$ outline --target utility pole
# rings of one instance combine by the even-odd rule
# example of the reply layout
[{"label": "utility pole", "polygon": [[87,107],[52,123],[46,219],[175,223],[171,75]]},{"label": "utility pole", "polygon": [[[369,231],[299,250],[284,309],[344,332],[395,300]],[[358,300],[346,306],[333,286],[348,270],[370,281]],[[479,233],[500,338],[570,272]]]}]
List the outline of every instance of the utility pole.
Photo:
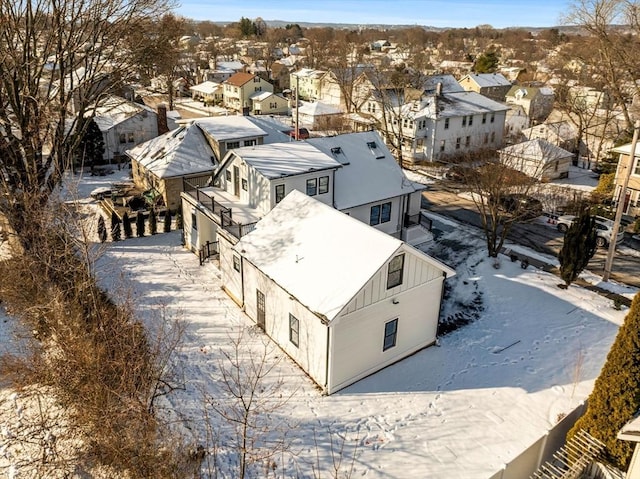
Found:
[{"label": "utility pole", "polygon": [[[624,180],[618,196],[618,201],[616,207],[616,213],[613,226],[607,255],[605,265],[603,277],[603,281],[608,281],[610,277],[616,246],[616,240],[623,212],[625,206],[626,194],[629,181],[634,166],[636,149],[640,127],[640,121],[636,121],[634,125],[634,131],[631,145],[629,161],[624,172]],[[619,162],[619,168],[621,166]]]},{"label": "utility pole", "polygon": [[299,77],[297,74],[296,76],[295,100],[296,111],[295,126],[295,140],[298,141],[299,139],[299,104],[298,100],[299,92]]}]

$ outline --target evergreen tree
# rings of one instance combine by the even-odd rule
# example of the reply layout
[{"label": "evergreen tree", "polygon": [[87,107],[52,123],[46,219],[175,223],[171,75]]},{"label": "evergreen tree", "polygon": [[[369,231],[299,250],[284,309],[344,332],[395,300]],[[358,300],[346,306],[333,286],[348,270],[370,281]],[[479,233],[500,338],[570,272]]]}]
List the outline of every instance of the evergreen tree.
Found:
[{"label": "evergreen tree", "polygon": [[104,219],[102,215],[99,215],[98,218],[97,230],[99,239],[102,243],[106,242],[107,238],[107,232],[105,223]]},{"label": "evergreen tree", "polygon": [[151,235],[155,235],[157,232],[157,218],[156,213],[154,208],[152,207],[149,212],[149,231]]},{"label": "evergreen tree", "polygon": [[170,210],[166,210],[164,217],[164,221],[163,230],[166,234],[167,233],[171,231],[171,219],[172,219]]},{"label": "evergreen tree", "polygon": [[570,438],[582,429],[606,444],[605,460],[622,470],[627,470],[633,451],[633,444],[628,441],[617,440],[616,435],[626,422],[632,419],[640,408],[640,295],[636,294],[629,311],[619,331],[589,398],[587,410],[568,433]]},{"label": "evergreen tree", "polygon": [[112,241],[121,241],[121,221],[117,213],[113,210],[111,217],[111,233]]},{"label": "evergreen tree", "polygon": [[92,117],[88,122],[86,130],[78,145],[76,152],[77,159],[80,164],[89,165],[93,169],[94,165],[101,164],[104,160],[105,146],[102,133],[94,119]]},{"label": "evergreen tree", "polygon": [[127,213],[128,212],[124,212],[122,220],[124,233],[126,239],[129,239],[133,237],[132,227],[131,225],[131,221]]},{"label": "evergreen tree", "polygon": [[497,53],[494,51],[489,51],[484,53],[477,57],[474,67],[474,71],[477,73],[491,73],[495,72],[497,68],[499,63],[499,59]]},{"label": "evergreen tree", "polygon": [[183,219],[181,211],[179,209],[176,215],[176,229],[181,230],[183,229]]},{"label": "evergreen tree", "polygon": [[144,237],[145,235],[145,221],[144,216],[142,211],[138,211],[137,213],[136,220],[136,232],[138,237]]},{"label": "evergreen tree", "polygon": [[575,280],[588,264],[590,260],[594,255],[597,247],[596,243],[597,237],[595,219],[590,213],[588,207],[583,207],[580,212],[579,216],[574,221],[565,234],[563,246],[558,255],[560,266],[560,276],[565,282],[565,287],[567,287]]}]

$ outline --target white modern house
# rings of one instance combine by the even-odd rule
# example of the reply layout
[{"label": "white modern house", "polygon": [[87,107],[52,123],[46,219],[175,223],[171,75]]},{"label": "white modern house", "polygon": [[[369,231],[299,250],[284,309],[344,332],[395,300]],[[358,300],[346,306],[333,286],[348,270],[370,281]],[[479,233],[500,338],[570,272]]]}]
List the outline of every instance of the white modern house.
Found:
[{"label": "white modern house", "polygon": [[428,225],[420,211],[420,196],[424,187],[408,180],[376,132],[363,132],[298,142],[273,143],[238,149],[229,152],[217,169],[209,186],[187,185],[182,196],[185,242],[193,251],[197,251],[209,242],[224,241],[234,243],[253,229],[257,221],[265,215],[289,193],[294,190],[301,191],[321,202],[338,209],[385,233],[417,244],[424,241]]},{"label": "white modern house", "polygon": [[435,342],[444,281],[455,273],[452,269],[408,245],[361,222],[304,193],[294,190],[289,193],[236,244],[222,243],[220,250],[220,266],[225,290],[257,325],[295,361],[327,394],[331,394]]}]

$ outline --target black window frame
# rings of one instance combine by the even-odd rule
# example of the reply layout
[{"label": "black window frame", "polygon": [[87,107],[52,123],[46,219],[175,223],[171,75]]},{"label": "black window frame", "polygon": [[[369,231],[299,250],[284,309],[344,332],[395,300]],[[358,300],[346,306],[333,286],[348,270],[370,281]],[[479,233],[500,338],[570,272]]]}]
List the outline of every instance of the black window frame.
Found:
[{"label": "black window frame", "polygon": [[225,177],[227,182],[228,181],[230,182],[232,179],[231,171],[228,168],[225,172]]},{"label": "black window frame", "polygon": [[380,223],[386,223],[391,221],[391,209],[392,203],[390,203],[392,202],[382,203],[381,208],[380,219]]},{"label": "black window frame", "polygon": [[240,272],[241,268],[240,267],[240,257],[234,254],[232,257],[233,267],[233,268],[235,271]]},{"label": "black window frame", "polygon": [[240,148],[240,142],[238,141],[228,141],[230,142],[226,142],[226,147],[227,151],[238,148]]},{"label": "black window frame", "polygon": [[318,179],[318,194],[325,194],[329,192],[329,176],[323,176]]},{"label": "black window frame", "polygon": [[370,225],[373,226],[380,224],[380,219],[381,205],[372,205],[370,211]]},{"label": "black window frame", "polygon": [[283,200],[285,196],[285,184],[275,185],[275,202],[276,204]]},{"label": "black window frame", "polygon": [[449,129],[450,118],[449,120],[449,118],[445,118],[444,125],[444,129]]},{"label": "black window frame", "polygon": [[[404,253],[400,253],[390,260],[388,264],[387,273],[387,290],[402,285],[403,281],[403,275],[405,255]],[[395,262],[399,262],[399,265],[394,264]]]},{"label": "black window frame", "polygon": [[242,190],[247,191],[248,191],[248,183],[247,179],[243,178],[241,180],[241,186]]},{"label": "black window frame", "polygon": [[309,196],[316,196],[318,193],[318,179],[316,178],[310,178],[306,180],[306,194]]},{"label": "black window frame", "polygon": [[383,352],[396,346],[397,339],[398,325],[398,318],[394,318],[393,320],[388,321],[385,323],[383,344]]},{"label": "black window frame", "polygon": [[299,347],[299,331],[300,325],[299,320],[293,314],[289,313],[289,340],[294,346]]}]

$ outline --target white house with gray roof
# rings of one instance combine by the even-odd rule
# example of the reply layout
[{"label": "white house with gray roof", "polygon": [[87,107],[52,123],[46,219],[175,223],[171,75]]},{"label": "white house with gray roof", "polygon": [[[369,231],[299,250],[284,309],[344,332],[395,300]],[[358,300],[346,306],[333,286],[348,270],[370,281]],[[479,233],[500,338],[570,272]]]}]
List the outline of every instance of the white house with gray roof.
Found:
[{"label": "white house with gray roof", "polygon": [[425,241],[426,222],[420,213],[420,193],[423,187],[408,180],[376,132],[362,132],[301,142],[274,143],[231,151],[216,171],[211,182],[212,186],[198,188],[194,185],[181,194],[186,242],[195,252],[208,242],[218,241],[221,234],[232,244],[251,230],[256,222],[293,190],[301,191],[321,202],[345,212],[385,233],[417,243]]},{"label": "white house with gray roof", "polygon": [[500,157],[504,163],[520,171],[533,178],[544,181],[568,177],[573,157],[572,153],[550,143],[543,139],[535,139],[511,145],[499,150]]},{"label": "white house with gray roof", "polygon": [[259,221],[254,229],[233,246],[224,242],[220,250],[220,267],[224,289],[257,325],[295,361],[325,393],[331,394],[435,342],[444,281],[455,273],[452,269],[408,245],[334,209],[315,198],[294,189]]},{"label": "white house with gray roof", "polygon": [[418,100],[402,105],[398,120],[394,119],[393,128],[400,129],[403,139],[403,158],[414,161],[444,161],[448,158],[472,153],[487,149],[496,149],[502,146],[505,126],[506,115],[508,107],[475,92],[443,92],[430,95],[424,95]]}]

